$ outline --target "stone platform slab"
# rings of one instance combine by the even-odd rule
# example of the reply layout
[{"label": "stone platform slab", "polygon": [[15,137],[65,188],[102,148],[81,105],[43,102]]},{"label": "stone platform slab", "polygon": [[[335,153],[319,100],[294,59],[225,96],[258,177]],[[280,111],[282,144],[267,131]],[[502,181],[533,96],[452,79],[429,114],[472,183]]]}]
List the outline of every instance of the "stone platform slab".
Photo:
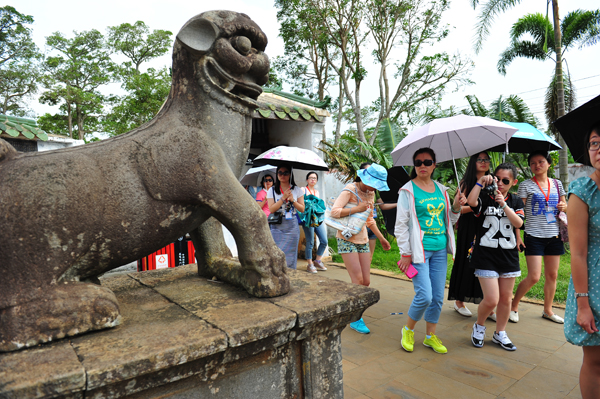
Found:
[{"label": "stone platform slab", "polygon": [[201,398],[327,398],[343,396],[341,333],[346,324],[359,318],[364,310],[380,299],[377,290],[302,272],[290,271],[292,286],[290,294],[281,297],[265,299],[252,298],[243,290],[218,281],[208,280],[197,275],[196,264],[176,268],[112,276],[102,279],[102,284],[115,292],[120,304],[122,323],[117,327],[30,349],[0,355],[0,398],[116,398],[120,397],[143,398]]}]

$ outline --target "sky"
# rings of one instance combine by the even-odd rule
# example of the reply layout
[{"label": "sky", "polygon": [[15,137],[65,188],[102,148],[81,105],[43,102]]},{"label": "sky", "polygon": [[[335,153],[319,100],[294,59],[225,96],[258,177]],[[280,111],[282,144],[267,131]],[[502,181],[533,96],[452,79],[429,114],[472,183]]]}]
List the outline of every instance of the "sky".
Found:
[{"label": "sky", "polygon": [[[45,38],[58,30],[68,37],[72,37],[72,32],[96,29],[106,34],[107,26],[115,26],[125,22],[143,21],[152,29],[170,30],[175,35],[187,20],[199,13],[214,9],[224,9],[247,13],[263,30],[270,40],[265,52],[272,58],[283,53],[283,42],[279,35],[279,26],[273,0],[221,0],[217,2],[180,0],[159,1],[155,0],[106,0],[102,1],[58,0],[21,0],[10,4],[20,12],[34,17],[33,37],[40,50],[45,51]],[[459,53],[475,62],[470,78],[474,84],[446,94],[442,103],[443,109],[453,105],[460,108],[466,108],[468,104],[464,97],[469,94],[475,95],[487,106],[500,96],[519,95],[533,111],[545,128],[546,124],[543,114],[544,93],[554,69],[554,62],[523,59],[516,59],[507,69],[507,74],[503,76],[497,72],[496,66],[500,53],[508,47],[510,26],[522,15],[535,12],[546,13],[546,0],[523,0],[522,4],[497,17],[482,51],[476,55],[472,47],[477,12],[470,7],[471,0],[453,0],[444,18],[451,30],[450,36],[430,51],[445,51],[451,54]],[[577,91],[579,105],[600,94],[600,43],[594,47],[580,49],[572,48],[567,52],[565,58]],[[367,61],[367,79],[363,86],[361,104],[369,104],[378,97],[378,71],[375,65],[369,66]],[[600,8],[599,0],[561,0],[560,16],[576,9],[592,10]],[[30,105],[38,115],[48,112],[57,112],[50,107],[33,100]],[[171,63],[170,53],[144,66],[162,67]],[[114,94],[120,89],[115,85],[106,89]],[[329,123],[327,128],[330,133],[334,126]]]}]

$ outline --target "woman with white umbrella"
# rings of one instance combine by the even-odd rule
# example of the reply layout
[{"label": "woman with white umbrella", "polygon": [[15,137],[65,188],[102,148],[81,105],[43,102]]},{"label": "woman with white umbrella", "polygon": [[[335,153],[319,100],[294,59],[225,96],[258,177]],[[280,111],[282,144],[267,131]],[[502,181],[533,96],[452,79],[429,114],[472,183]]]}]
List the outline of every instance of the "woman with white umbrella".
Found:
[{"label": "woman with white umbrella", "polygon": [[275,177],[270,172],[264,172],[260,178],[260,185],[263,189],[256,194],[256,200],[263,211],[266,215],[268,217],[270,213],[269,206],[267,199],[267,194],[269,189],[273,186]]},{"label": "woman with white umbrella", "polygon": [[267,199],[271,213],[277,212],[282,213],[281,223],[277,224],[270,224],[272,235],[277,246],[285,253],[288,268],[296,269],[297,265],[298,251],[298,245],[300,234],[298,220],[296,216],[296,212],[303,212],[305,208],[304,203],[303,192],[301,188],[296,186],[290,165],[281,164],[277,167],[275,185],[267,192]]},{"label": "woman with white umbrella", "polygon": [[415,291],[415,295],[409,309],[407,323],[402,329],[401,346],[408,352],[412,352],[414,347],[414,329],[418,321],[424,317],[426,322],[426,337],[422,345],[432,348],[436,353],[446,353],[447,349],[435,334],[443,303],[447,269],[447,252],[454,256],[455,248],[453,226],[460,216],[461,206],[467,203],[464,195],[454,197],[454,204],[450,203],[447,188],[431,179],[436,166],[435,152],[430,148],[420,148],[413,155],[414,166],[411,176],[412,180],[401,188],[398,201],[395,233],[401,254],[399,265],[400,270],[406,273],[411,263],[419,273],[412,278]]}]

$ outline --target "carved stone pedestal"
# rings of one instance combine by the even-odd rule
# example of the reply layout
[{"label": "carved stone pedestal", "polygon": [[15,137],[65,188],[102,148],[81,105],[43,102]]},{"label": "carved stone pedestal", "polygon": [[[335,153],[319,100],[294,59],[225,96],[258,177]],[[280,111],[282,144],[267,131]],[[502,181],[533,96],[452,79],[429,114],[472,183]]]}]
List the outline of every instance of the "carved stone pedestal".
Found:
[{"label": "carved stone pedestal", "polygon": [[110,277],[102,280],[102,284],[114,291],[120,303],[123,321],[118,327],[34,348],[0,355],[0,398],[115,398],[119,397],[138,398],[343,398],[342,358],[340,334],[345,325],[359,318],[365,309],[379,300],[379,291],[303,272],[289,271],[293,287],[288,295],[267,299],[253,298],[244,291],[224,283],[207,280],[198,276],[196,265]]}]

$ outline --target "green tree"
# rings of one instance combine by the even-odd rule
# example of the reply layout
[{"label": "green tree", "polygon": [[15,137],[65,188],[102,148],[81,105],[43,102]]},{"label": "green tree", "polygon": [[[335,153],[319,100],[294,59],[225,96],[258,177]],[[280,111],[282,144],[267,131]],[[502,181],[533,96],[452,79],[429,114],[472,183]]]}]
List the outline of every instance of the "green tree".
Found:
[{"label": "green tree", "polygon": [[10,61],[0,66],[0,113],[18,116],[27,116],[30,112],[24,102],[26,99],[36,93],[38,89],[38,81],[40,77],[40,73],[36,58],[29,61]]},{"label": "green tree", "polygon": [[170,50],[172,32],[164,30],[154,30],[150,33],[149,27],[142,21],[137,21],[132,25],[128,23],[124,23],[118,26],[108,27],[108,42],[111,49],[126,56],[134,66],[135,71],[139,73],[141,64],[155,58],[165,54]]},{"label": "green tree", "polygon": [[102,125],[105,132],[112,136],[124,133],[133,129],[152,119],[157,114],[168,95],[171,85],[171,77],[168,69],[166,67],[159,70],[151,68],[145,73],[133,74],[124,81],[123,88],[128,91],[127,95],[114,97],[108,100],[112,105],[110,112],[106,114],[102,121]]},{"label": "green tree", "polygon": [[[287,28],[283,35],[284,41],[293,39],[292,47],[317,49],[337,76],[339,91],[336,139],[339,135],[342,117],[352,114],[350,120],[359,140],[365,142],[370,114],[376,114],[369,144],[374,145],[381,124],[386,119],[397,122],[410,117],[414,110],[426,103],[439,101],[439,97],[450,83],[462,84],[469,82],[465,77],[471,64],[458,57],[444,53],[424,55],[424,49],[446,37],[448,33],[447,27],[441,23],[441,16],[449,8],[446,0],[429,1],[423,0],[369,0],[365,2],[354,0],[339,1],[333,0],[278,0],[277,4],[284,16]],[[371,106],[364,106],[361,97],[361,88],[367,73],[366,65],[369,60],[379,66],[380,98]],[[305,29],[310,39],[292,33]],[[370,52],[367,47],[370,40],[375,41],[375,49]],[[313,73],[317,65],[307,62],[308,67]],[[295,14],[288,10],[299,10]]]},{"label": "green tree", "polygon": [[0,7],[0,65],[12,60],[19,59],[27,59],[32,57],[36,57],[38,52],[37,48],[31,39],[31,30],[27,25],[33,24],[34,20],[32,16],[19,13],[14,7],[8,6]]},{"label": "green tree", "polygon": [[[547,4],[552,4],[554,50],[555,58],[556,110],[556,114],[559,118],[565,114],[565,99],[564,82],[562,66],[562,58],[563,52],[561,46],[563,42],[559,14],[558,0],[547,0]],[[481,5],[476,28],[475,48],[477,52],[482,48],[484,40],[489,34],[490,28],[496,16],[520,3],[522,0],[489,0]],[[558,141],[563,150],[559,151],[559,166],[561,175],[560,178],[566,187],[568,183],[568,174],[567,170],[568,158],[568,150],[563,138],[559,134]],[[591,45],[596,43],[598,39],[597,30],[596,28],[596,34],[583,42],[583,45]],[[471,0],[472,6],[476,9],[480,4],[480,0]],[[547,41],[548,35],[544,35]]]},{"label": "green tree", "polygon": [[0,7],[0,112],[5,114],[9,113],[18,116],[26,116],[29,112],[24,101],[29,97],[37,92],[39,76],[39,60],[41,56],[31,37],[31,29],[27,26],[32,24],[34,20],[32,16],[19,13],[16,9],[10,6]]},{"label": "green tree", "polygon": [[37,118],[37,124],[43,131],[55,134],[63,135],[67,135],[68,129],[68,122],[67,118],[65,114],[54,114],[47,113]]},{"label": "green tree", "polygon": [[501,121],[516,122],[522,122],[537,126],[539,122],[522,98],[516,95],[512,95],[506,98],[502,96],[492,102],[487,109],[475,95],[467,95],[466,98],[471,109],[465,109],[460,112],[469,115],[482,116]]},{"label": "green tree", "polygon": [[[518,20],[511,29],[511,44],[501,55],[498,65],[499,73],[506,74],[506,69],[515,58],[528,58],[543,61],[550,59],[554,61],[556,57],[555,51],[553,26],[541,13],[526,15]],[[561,24],[562,51],[564,56],[568,49],[575,47],[582,47],[595,43],[600,37],[599,27],[600,23],[600,10],[592,11],[576,10],[566,15]],[[558,119],[558,86],[554,75],[546,93],[545,111],[548,122]],[[566,111],[572,110],[575,106],[575,91],[569,76],[564,74],[563,82],[564,102]],[[550,123],[550,130],[558,137],[558,133]]]},{"label": "green tree", "polygon": [[[69,137],[86,140],[86,135],[98,130],[98,117],[102,112],[105,96],[99,92],[98,88],[111,82],[111,73],[115,70],[115,66],[106,48],[103,35],[97,29],[79,33],[74,31],[74,38],[66,38],[61,32],[56,32],[47,38],[46,45],[51,50],[44,63],[45,76],[42,82],[47,90],[42,94],[40,101],[52,105],[61,105],[61,110],[66,115]],[[76,130],[73,129],[75,121]]]},{"label": "green tree", "polygon": [[158,70],[150,67],[145,73],[140,70],[141,65],[168,52],[171,44],[171,32],[163,30],[153,30],[151,34],[148,26],[142,21],[138,21],[133,25],[126,23],[113,27],[108,28],[108,36],[111,50],[127,57],[128,61],[122,64],[116,71],[115,78],[121,81],[121,87],[128,93],[121,96],[111,96],[108,100],[110,110],[105,114],[101,121],[104,131],[112,136],[124,133],[135,128],[152,119],[160,109],[168,95],[171,84],[170,72],[166,67]]}]

